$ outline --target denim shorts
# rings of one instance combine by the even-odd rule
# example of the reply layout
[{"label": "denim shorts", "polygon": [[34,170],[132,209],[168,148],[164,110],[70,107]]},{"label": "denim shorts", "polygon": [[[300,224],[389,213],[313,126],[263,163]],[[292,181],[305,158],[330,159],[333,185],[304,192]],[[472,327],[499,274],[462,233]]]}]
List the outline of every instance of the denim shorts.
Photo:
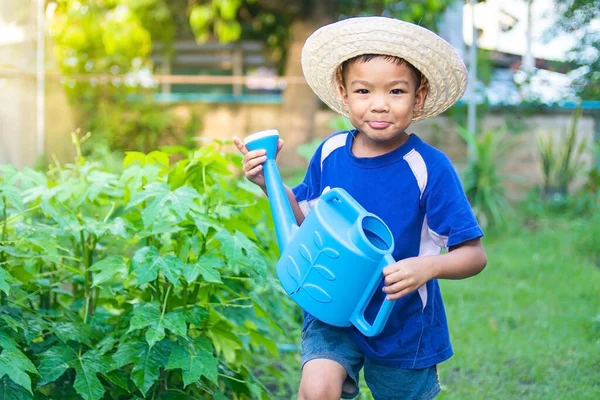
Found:
[{"label": "denim shorts", "polygon": [[334,361],[343,366],[348,374],[342,389],[342,398],[347,399],[355,398],[359,392],[359,372],[364,365],[364,378],[375,400],[431,400],[439,394],[440,388],[436,366],[423,369],[402,369],[379,365],[365,358],[346,329],[331,326],[317,320],[312,320],[302,334],[302,367],[307,362],[314,359],[326,359]]}]

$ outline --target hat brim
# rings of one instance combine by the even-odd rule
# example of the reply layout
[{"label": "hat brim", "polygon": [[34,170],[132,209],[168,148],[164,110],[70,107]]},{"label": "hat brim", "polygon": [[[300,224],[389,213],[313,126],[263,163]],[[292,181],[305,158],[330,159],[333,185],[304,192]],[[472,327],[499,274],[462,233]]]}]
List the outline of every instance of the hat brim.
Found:
[{"label": "hat brim", "polygon": [[344,61],[363,54],[379,54],[399,57],[409,62],[425,76],[429,83],[428,93],[421,113],[412,120],[416,121],[435,116],[445,111],[462,97],[467,87],[467,72],[464,63],[454,48],[439,36],[423,27],[395,19],[383,17],[358,17],[344,20],[324,26],[313,33],[306,41],[302,51],[302,64],[303,72],[308,84],[321,100],[338,113],[347,117],[348,113],[343,104],[338,92],[337,70]]}]

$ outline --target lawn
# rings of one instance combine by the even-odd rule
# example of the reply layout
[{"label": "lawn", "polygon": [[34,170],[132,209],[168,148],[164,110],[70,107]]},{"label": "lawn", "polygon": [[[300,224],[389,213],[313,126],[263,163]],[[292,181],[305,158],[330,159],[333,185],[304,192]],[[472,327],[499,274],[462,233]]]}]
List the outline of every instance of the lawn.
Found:
[{"label": "lawn", "polygon": [[484,239],[488,257],[488,266],[480,275],[464,281],[445,281],[441,283],[449,320],[455,356],[440,366],[442,389],[441,399],[600,399],[600,267],[588,257],[583,255],[577,247],[583,222],[570,222],[563,219],[541,221],[536,229],[513,229],[510,234],[498,235]]},{"label": "lawn", "polygon": [[[595,238],[599,237],[600,226],[594,228],[600,219],[569,221],[564,217],[540,220],[535,228],[523,228],[518,225],[501,234],[489,234],[483,239],[488,255],[488,266],[480,275],[466,280],[441,282],[455,355],[439,367],[442,390],[439,400],[522,399],[556,399],[595,400],[600,398],[600,259],[592,260],[589,252],[600,253],[599,246],[593,247]],[[285,353],[286,394],[274,394],[276,399],[291,398],[297,387],[299,377],[298,356],[295,352]],[[372,399],[363,380],[360,400]]]}]

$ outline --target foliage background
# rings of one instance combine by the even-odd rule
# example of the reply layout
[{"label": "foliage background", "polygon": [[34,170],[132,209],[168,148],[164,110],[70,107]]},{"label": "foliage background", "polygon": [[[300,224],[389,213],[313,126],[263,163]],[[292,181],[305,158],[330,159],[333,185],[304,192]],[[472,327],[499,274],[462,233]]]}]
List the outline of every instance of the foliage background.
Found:
[{"label": "foliage background", "polygon": [[101,163],[78,157],[74,164],[54,165],[47,174],[27,169],[19,171],[7,165],[0,168],[0,334],[0,373],[4,376],[0,391],[4,398],[43,398],[74,398],[76,393],[84,399],[145,397],[152,398],[268,398],[267,390],[257,375],[281,375],[275,364],[259,362],[266,354],[275,359],[279,351],[277,343],[286,343],[297,328],[298,313],[283,296],[268,267],[276,256],[266,200],[257,198],[255,189],[243,180],[232,180],[232,164],[239,165],[240,156],[219,152],[220,144],[209,144],[190,152],[174,147],[167,152],[128,153],[118,174],[107,171]]}]

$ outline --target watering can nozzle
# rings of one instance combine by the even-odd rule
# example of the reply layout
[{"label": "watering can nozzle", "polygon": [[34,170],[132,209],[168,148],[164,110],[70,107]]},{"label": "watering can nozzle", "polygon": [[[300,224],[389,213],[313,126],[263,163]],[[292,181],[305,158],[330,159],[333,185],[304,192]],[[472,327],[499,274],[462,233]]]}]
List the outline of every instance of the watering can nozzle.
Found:
[{"label": "watering can nozzle", "polygon": [[281,252],[283,252],[288,243],[290,242],[295,232],[298,228],[287,194],[275,162],[279,137],[279,132],[274,129],[257,132],[243,139],[247,149],[251,151],[265,148],[267,159],[263,165],[263,172],[268,196],[275,227],[278,243]]}]

